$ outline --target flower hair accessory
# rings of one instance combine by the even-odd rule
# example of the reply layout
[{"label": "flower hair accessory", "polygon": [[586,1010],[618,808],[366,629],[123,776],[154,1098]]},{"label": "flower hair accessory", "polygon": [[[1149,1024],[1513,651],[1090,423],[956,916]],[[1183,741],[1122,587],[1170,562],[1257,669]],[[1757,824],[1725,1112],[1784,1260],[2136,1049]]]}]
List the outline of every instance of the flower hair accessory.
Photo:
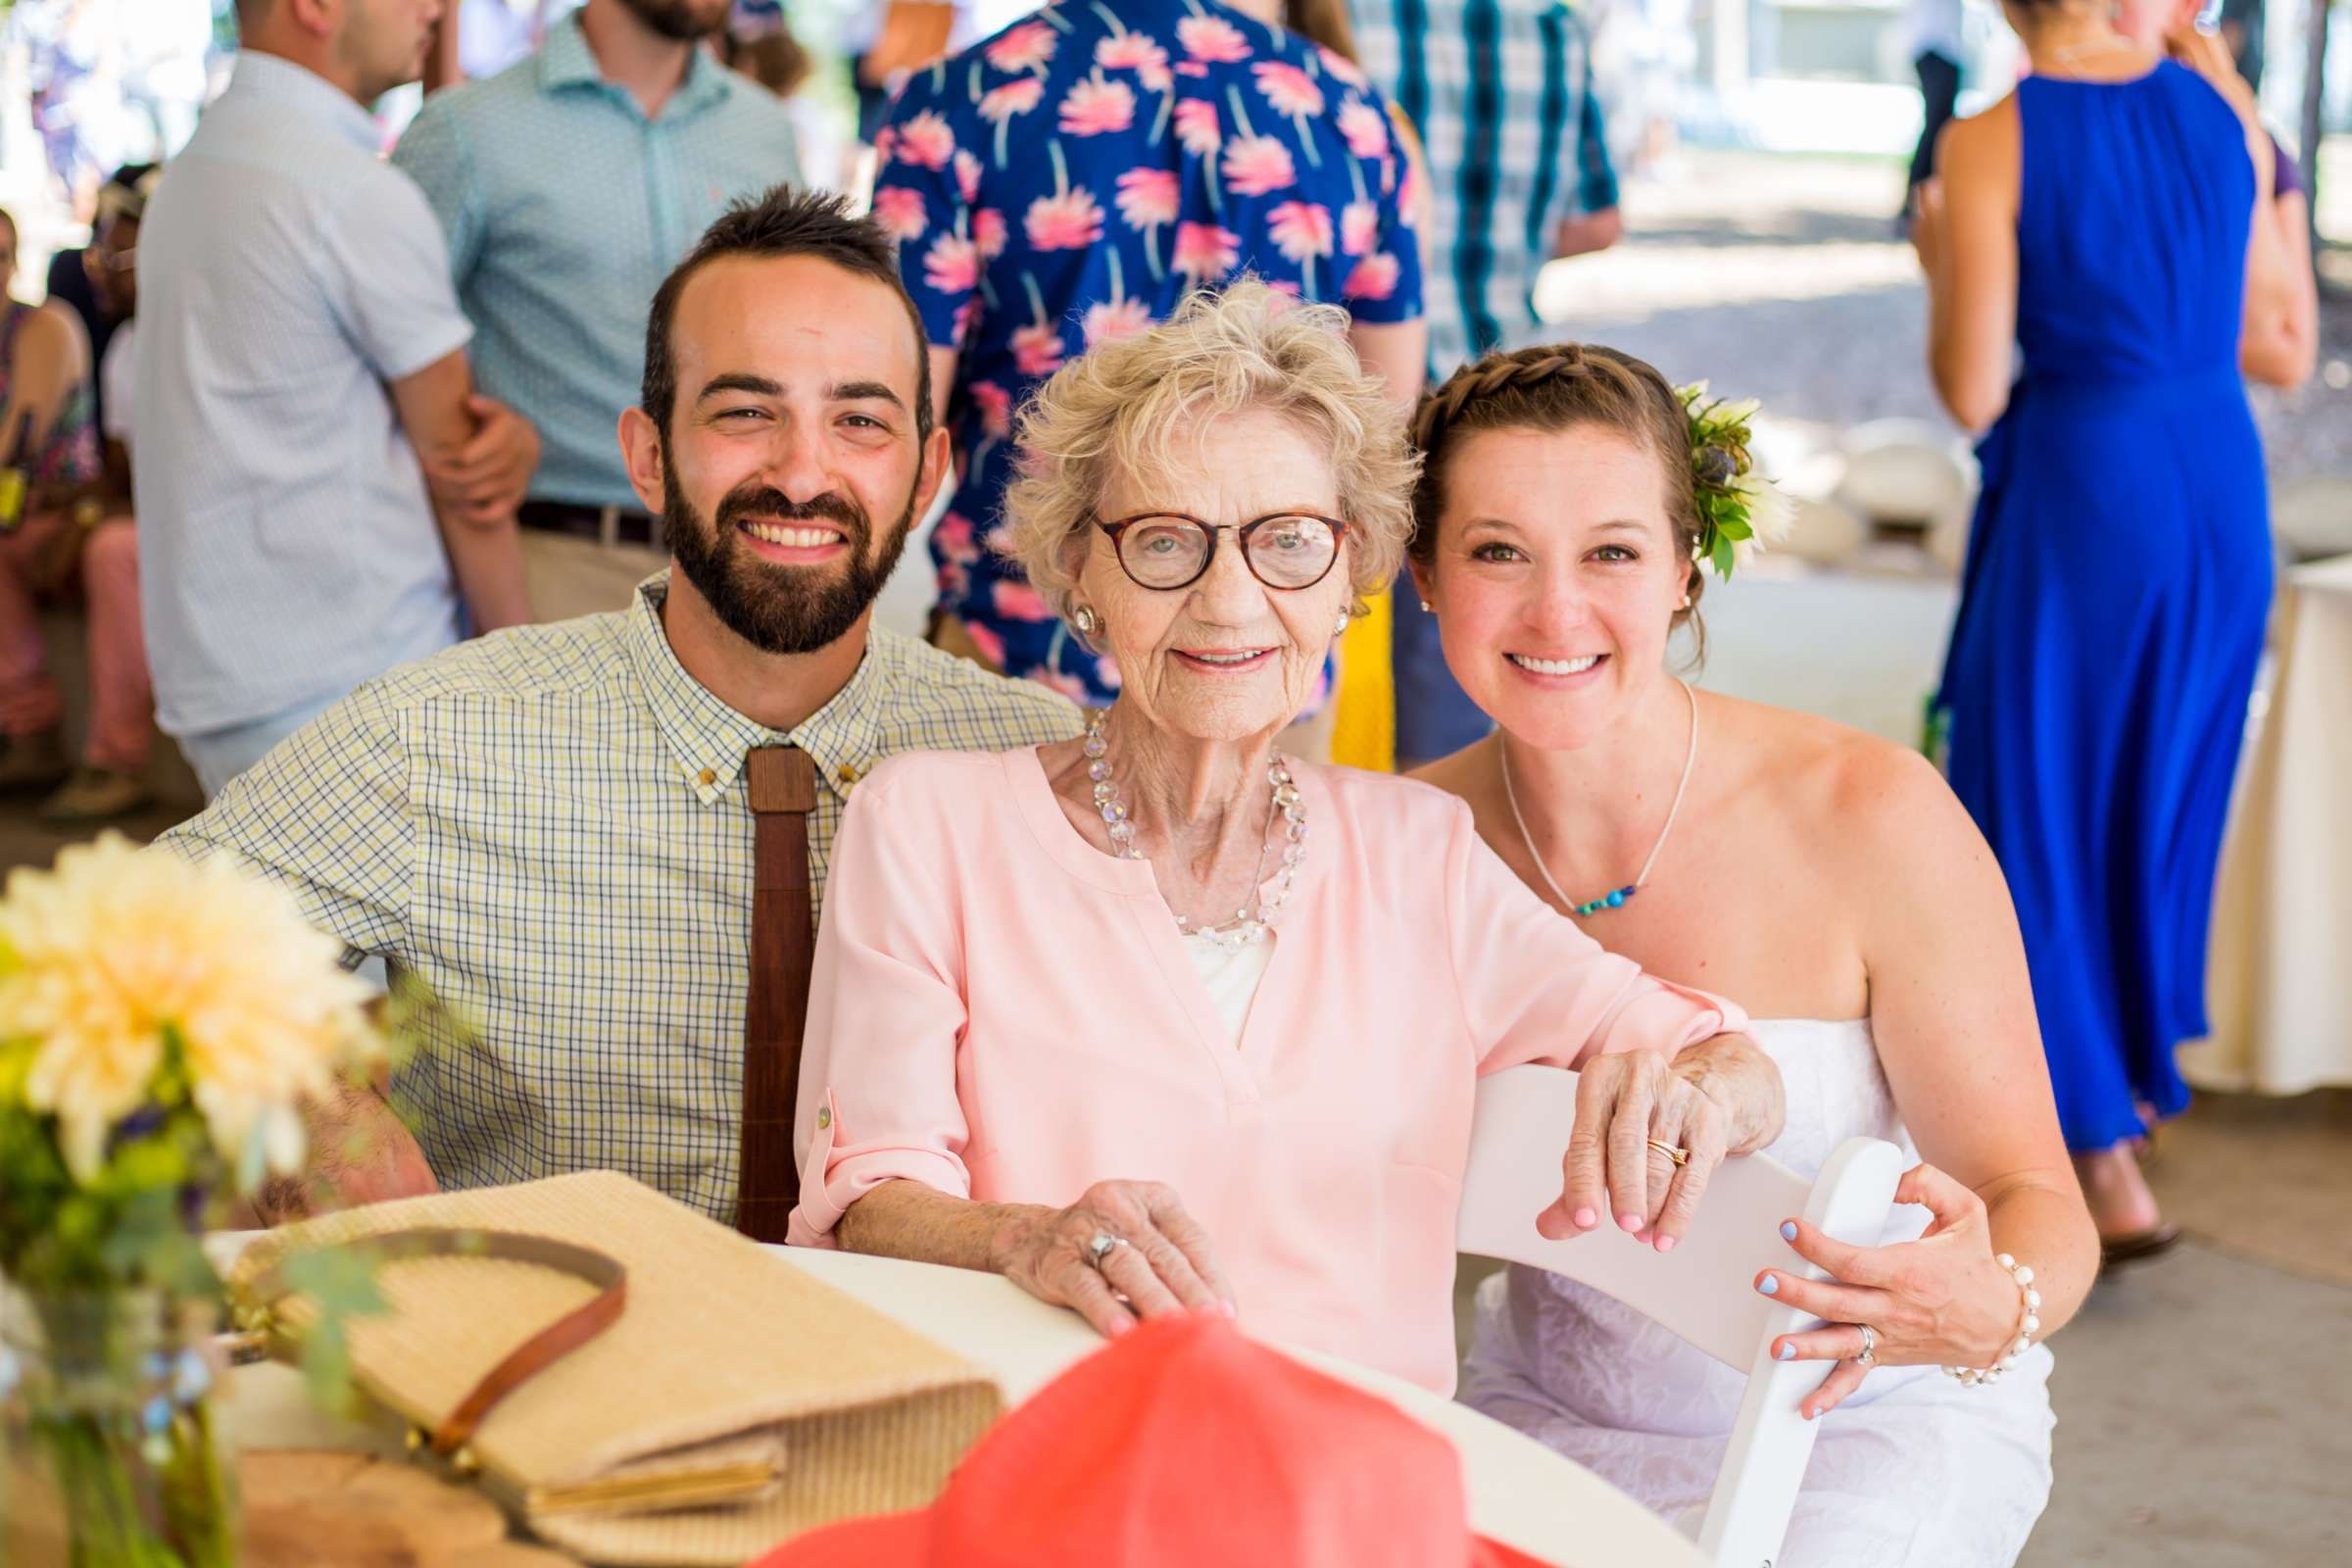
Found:
[{"label": "flower hair accessory", "polygon": [[1689,422],[1693,486],[1699,520],[1698,536],[1692,555],[1694,564],[1711,565],[1724,580],[1756,550],[1784,538],[1793,515],[1788,502],[1773,484],[1753,471],[1750,422],[1761,406],[1757,400],[1708,400],[1706,382],[1700,381],[1675,389]]}]

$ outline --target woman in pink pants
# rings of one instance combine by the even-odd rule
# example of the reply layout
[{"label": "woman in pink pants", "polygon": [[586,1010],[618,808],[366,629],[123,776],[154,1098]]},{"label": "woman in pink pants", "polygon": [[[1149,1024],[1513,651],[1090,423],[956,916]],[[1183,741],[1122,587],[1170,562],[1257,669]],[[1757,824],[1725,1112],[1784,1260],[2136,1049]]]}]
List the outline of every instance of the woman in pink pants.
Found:
[{"label": "woman in pink pants", "polygon": [[[0,466],[15,472],[0,477],[0,794],[15,795],[58,787],[40,808],[45,820],[92,822],[131,810],[148,800],[145,772],[152,736],[152,699],[140,619],[135,540],[125,483],[126,464],[100,464],[86,340],[71,315],[0,300]],[[87,652],[92,704],[81,766],[70,768],[62,740],[63,701],[47,662],[38,622],[38,598],[69,588],[77,577],[87,606]],[[0,213],[0,278],[14,274],[17,241],[14,223]],[[126,323],[110,346],[109,367],[127,382],[130,330]],[[116,411],[109,436],[127,435],[128,385],[117,385]],[[126,261],[135,236],[135,220],[111,233]],[[133,284],[126,265],[118,284],[126,294]]]}]

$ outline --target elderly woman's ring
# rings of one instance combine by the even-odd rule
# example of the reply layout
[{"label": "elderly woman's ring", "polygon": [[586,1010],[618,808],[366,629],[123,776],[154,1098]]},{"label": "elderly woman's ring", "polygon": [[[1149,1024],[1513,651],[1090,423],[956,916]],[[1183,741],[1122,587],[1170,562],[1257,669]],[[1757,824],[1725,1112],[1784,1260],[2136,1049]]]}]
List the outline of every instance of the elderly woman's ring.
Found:
[{"label": "elderly woman's ring", "polygon": [[1118,1248],[1131,1245],[1124,1239],[1105,1232],[1099,1232],[1088,1242],[1087,1249],[1090,1263],[1100,1269],[1107,1255]]},{"label": "elderly woman's ring", "polygon": [[1875,1349],[1877,1338],[1874,1330],[1869,1325],[1856,1325],[1860,1330],[1862,1338],[1862,1348],[1854,1359],[1857,1366],[1868,1368],[1875,1363]]},{"label": "elderly woman's ring", "polygon": [[1651,1137],[1646,1140],[1647,1146],[1665,1156],[1677,1167],[1685,1166],[1690,1156],[1688,1150]]}]

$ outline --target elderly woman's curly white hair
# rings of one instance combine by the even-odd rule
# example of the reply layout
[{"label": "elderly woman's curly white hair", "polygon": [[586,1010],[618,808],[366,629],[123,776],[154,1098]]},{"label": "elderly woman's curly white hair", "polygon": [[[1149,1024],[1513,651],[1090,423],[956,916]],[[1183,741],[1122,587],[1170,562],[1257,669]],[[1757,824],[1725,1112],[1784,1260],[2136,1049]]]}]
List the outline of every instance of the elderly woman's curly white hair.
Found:
[{"label": "elderly woman's curly white hair", "polygon": [[1115,470],[1146,490],[1188,466],[1180,444],[1216,416],[1251,412],[1285,418],[1329,454],[1342,518],[1349,523],[1348,569],[1355,596],[1377,593],[1395,578],[1412,528],[1410,498],[1419,461],[1406,444],[1402,416],[1361,368],[1346,336],[1348,318],[1338,307],[1302,305],[1254,278],[1243,278],[1219,293],[1194,293],[1167,320],[1137,336],[1102,344],[1064,367],[1037,390],[1020,414],[1018,475],[1004,497],[1005,525],[996,547],[1024,567],[1033,586],[1065,620],[1102,495]]}]

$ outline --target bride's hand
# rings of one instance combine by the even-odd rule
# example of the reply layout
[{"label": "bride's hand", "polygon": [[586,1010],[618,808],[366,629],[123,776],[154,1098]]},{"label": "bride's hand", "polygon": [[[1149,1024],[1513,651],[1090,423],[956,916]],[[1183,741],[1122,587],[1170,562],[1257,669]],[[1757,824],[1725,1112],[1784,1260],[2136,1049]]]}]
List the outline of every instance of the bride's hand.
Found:
[{"label": "bride's hand", "polygon": [[1796,1219],[1781,1227],[1798,1255],[1828,1270],[1834,1279],[1816,1282],[1791,1271],[1766,1270],[1755,1281],[1757,1291],[1828,1321],[1818,1329],[1783,1336],[1772,1347],[1777,1359],[1831,1359],[1838,1364],[1799,1407],[1808,1420],[1832,1410],[1860,1385],[1869,1369],[1853,1359],[1863,1348],[1862,1324],[1875,1332],[1874,1364],[1991,1367],[2012,1350],[2020,1322],[2020,1285],[1996,1259],[1984,1203],[1976,1193],[1936,1167],[1922,1163],[1903,1176],[1894,1200],[1926,1205],[1934,1216],[1928,1231],[1916,1242],[1879,1248],[1850,1247]]},{"label": "bride's hand", "polygon": [[[1537,1217],[1537,1229],[1549,1240],[1569,1239],[1598,1228],[1606,1215],[1627,1232],[1647,1235],[1658,1251],[1669,1250],[1686,1232],[1711,1175],[1727,1154],[1733,1119],[1727,1108],[1656,1052],[1637,1051],[1592,1057],[1579,1071],[1576,1113],[1563,1162],[1563,1195]],[[1653,1144],[1689,1152],[1679,1166]]]}]

